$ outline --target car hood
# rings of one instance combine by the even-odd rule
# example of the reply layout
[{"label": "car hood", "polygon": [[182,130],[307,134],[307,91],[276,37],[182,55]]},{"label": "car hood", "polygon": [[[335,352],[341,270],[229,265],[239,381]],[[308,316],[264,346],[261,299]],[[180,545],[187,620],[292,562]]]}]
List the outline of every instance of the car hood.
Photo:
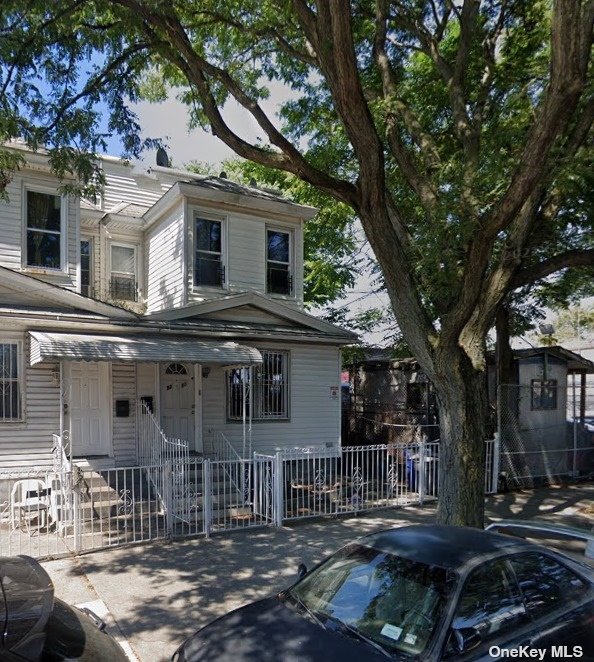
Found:
[{"label": "car hood", "polygon": [[372,662],[387,660],[385,656],[368,644],[334,630],[326,630],[275,597],[256,602],[234,611],[211,623],[188,639],[178,651],[180,661],[214,660],[239,662],[246,660],[297,662],[358,662],[362,659]]}]

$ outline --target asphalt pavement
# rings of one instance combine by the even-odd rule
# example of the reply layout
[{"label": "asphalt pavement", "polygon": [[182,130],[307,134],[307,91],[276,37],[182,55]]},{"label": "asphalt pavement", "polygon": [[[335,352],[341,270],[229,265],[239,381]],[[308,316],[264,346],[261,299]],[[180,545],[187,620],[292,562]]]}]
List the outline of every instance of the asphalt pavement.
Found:
[{"label": "asphalt pavement", "polygon": [[[435,506],[431,504],[370,512],[359,516],[297,521],[290,526],[221,533],[209,538],[177,539],[107,550],[43,563],[55,584],[56,595],[72,604],[83,604],[102,612],[110,630],[126,648],[130,658],[146,662],[158,662],[169,659],[179,644],[197,629],[230,610],[282,589],[295,579],[298,563],[303,562],[310,567],[351,539],[384,528],[415,523],[432,523],[435,519]],[[512,518],[543,521],[592,529],[594,525],[594,484],[513,492],[489,497],[486,502],[487,519],[492,521]]]}]

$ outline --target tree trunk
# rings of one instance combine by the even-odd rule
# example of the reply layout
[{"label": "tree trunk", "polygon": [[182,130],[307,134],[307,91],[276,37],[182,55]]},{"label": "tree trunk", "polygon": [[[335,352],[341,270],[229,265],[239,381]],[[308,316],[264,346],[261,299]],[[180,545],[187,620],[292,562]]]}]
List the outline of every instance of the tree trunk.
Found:
[{"label": "tree trunk", "polygon": [[440,478],[437,517],[438,523],[483,528],[484,516],[485,456],[485,430],[488,412],[487,382],[485,373],[473,368],[468,358],[460,348],[456,347],[444,353],[440,352],[436,387],[440,419],[441,442],[440,447]]}]

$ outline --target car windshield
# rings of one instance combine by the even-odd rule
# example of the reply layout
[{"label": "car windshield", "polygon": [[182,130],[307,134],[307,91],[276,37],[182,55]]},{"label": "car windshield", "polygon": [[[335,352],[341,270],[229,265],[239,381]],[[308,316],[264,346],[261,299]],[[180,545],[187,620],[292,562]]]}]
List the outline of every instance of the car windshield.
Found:
[{"label": "car windshield", "polygon": [[306,609],[326,627],[337,627],[341,622],[349,626],[345,634],[356,631],[360,636],[378,644],[386,651],[418,656],[425,650],[440,621],[450,588],[447,571],[442,568],[412,561],[387,552],[354,543],[340,551],[319,567],[314,570],[289,591],[289,596]]}]

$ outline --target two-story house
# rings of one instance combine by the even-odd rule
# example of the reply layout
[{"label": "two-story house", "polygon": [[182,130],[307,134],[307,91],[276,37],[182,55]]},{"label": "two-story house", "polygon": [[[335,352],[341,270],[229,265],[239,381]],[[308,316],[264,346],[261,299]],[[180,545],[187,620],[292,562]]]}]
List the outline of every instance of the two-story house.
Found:
[{"label": "two-story house", "polygon": [[[255,186],[241,186],[223,177],[207,177],[163,167],[140,168],[110,157],[100,159],[107,183],[101,198],[93,203],[60,193],[58,180],[51,174],[46,155],[24,151],[28,165],[13,175],[0,208],[0,466],[42,465],[51,461],[52,435],[69,438],[71,455],[98,468],[139,464],[150,433],[181,441],[198,454],[224,439],[240,454],[285,447],[334,446],[340,444],[340,346],[355,341],[355,335],[303,312],[303,226],[317,211]],[[149,411],[151,430],[140,420]]]}]

